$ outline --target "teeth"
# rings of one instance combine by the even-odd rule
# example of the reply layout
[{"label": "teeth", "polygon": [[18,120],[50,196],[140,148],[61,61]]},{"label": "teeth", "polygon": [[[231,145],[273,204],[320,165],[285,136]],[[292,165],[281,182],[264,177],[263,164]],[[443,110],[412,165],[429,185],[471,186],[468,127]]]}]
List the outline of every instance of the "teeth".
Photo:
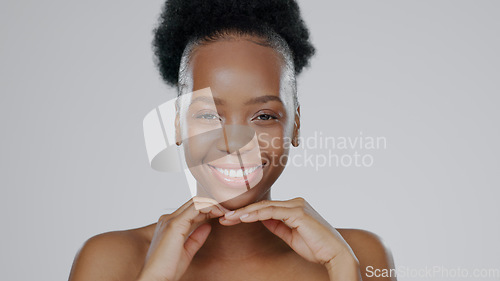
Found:
[{"label": "teeth", "polygon": [[231,169],[229,173],[229,176],[232,177],[236,177],[237,172],[236,171],[236,170]]},{"label": "teeth", "polygon": [[237,177],[243,177],[243,172],[240,168],[238,171],[237,169],[236,176]]},{"label": "teeth", "polygon": [[248,175],[255,171],[259,166],[258,166],[247,169],[244,171],[241,169],[223,169],[215,167],[214,168],[218,171],[226,176],[228,176],[234,178],[239,178],[243,177],[243,175],[247,176]]}]

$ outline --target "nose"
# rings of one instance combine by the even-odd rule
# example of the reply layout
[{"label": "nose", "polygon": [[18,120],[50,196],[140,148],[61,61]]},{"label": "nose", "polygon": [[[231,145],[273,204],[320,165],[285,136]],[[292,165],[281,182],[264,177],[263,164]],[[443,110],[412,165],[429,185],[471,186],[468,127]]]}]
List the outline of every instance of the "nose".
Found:
[{"label": "nose", "polygon": [[226,153],[231,154],[238,152],[242,154],[251,150],[254,149],[258,142],[253,141],[255,137],[255,132],[250,126],[246,125],[239,125],[231,124],[229,125],[222,125],[222,133],[220,138],[217,142],[217,149]]}]

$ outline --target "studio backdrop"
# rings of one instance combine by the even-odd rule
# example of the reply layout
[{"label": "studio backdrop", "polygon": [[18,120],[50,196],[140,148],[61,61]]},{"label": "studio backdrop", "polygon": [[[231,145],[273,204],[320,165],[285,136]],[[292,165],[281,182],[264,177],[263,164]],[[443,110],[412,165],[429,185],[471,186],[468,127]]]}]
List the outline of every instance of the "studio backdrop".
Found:
[{"label": "studio backdrop", "polygon": [[[292,149],[289,164],[273,188],[273,199],[305,198],[334,227],[366,229],[380,236],[393,253],[399,280],[500,280],[499,206],[500,136],[499,114],[500,72],[500,1],[327,1],[309,0],[298,2],[317,52],[298,80],[298,97],[301,107],[301,146]],[[164,148],[149,153],[144,128],[146,115],[174,98],[176,91],[163,83],[154,64],[151,40],[163,1],[7,1],[0,2],[0,107],[1,139],[0,176],[1,240],[0,267],[3,280],[67,280],[75,254],[88,238],[103,232],[141,227],[156,222],[161,214],[172,212],[192,196],[188,178],[183,171],[160,171],[152,166],[152,158]]]}]

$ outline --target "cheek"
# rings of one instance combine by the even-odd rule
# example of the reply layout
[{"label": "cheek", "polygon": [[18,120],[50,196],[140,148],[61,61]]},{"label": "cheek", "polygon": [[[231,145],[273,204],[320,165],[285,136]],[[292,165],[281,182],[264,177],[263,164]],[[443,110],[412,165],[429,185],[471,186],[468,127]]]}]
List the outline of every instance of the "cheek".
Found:
[{"label": "cheek", "polygon": [[206,131],[194,126],[186,126],[185,128],[186,130],[185,139],[183,139],[185,150],[186,161],[188,166],[199,165],[205,156],[207,155],[210,148],[213,144],[213,140],[209,137],[207,137],[207,133]]},{"label": "cheek", "polygon": [[220,124],[204,124],[192,121],[194,122],[187,122],[184,128],[185,136],[183,140],[185,151],[185,156],[186,162],[190,168],[191,167],[208,163],[222,157],[227,155],[221,151],[221,144],[224,144],[224,135],[222,127]]},{"label": "cheek", "polygon": [[262,156],[262,158],[272,166],[281,166],[286,163],[286,159],[288,152],[286,141],[287,139],[284,135],[283,130],[269,130],[265,131],[261,131],[258,135],[259,139],[259,144]]}]

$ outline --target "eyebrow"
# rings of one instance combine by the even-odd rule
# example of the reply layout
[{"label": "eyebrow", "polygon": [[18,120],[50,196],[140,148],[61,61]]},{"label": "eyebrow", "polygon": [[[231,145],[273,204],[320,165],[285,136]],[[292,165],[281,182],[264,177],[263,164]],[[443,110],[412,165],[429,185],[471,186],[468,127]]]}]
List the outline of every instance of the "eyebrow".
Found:
[{"label": "eyebrow", "polygon": [[224,101],[216,97],[200,96],[195,98],[191,101],[190,105],[194,104],[196,102],[201,102],[208,103],[212,104],[213,103],[217,105],[223,105],[224,103]]},{"label": "eyebrow", "polygon": [[280,97],[272,95],[264,95],[266,96],[262,96],[251,99],[246,102],[245,101],[245,105],[255,104],[262,103],[266,103],[272,101],[277,101],[283,104],[283,102]]},{"label": "eyebrow", "polygon": [[[253,98],[245,102],[245,105],[249,105],[265,103],[272,101],[276,101],[282,103],[283,105],[283,102],[280,97],[272,95],[265,95],[263,96],[258,96],[260,97]],[[195,98],[191,101],[190,106],[195,103],[198,102],[210,103],[210,104],[214,103],[216,105],[222,105],[226,103],[221,99],[216,97],[200,96]]]}]

